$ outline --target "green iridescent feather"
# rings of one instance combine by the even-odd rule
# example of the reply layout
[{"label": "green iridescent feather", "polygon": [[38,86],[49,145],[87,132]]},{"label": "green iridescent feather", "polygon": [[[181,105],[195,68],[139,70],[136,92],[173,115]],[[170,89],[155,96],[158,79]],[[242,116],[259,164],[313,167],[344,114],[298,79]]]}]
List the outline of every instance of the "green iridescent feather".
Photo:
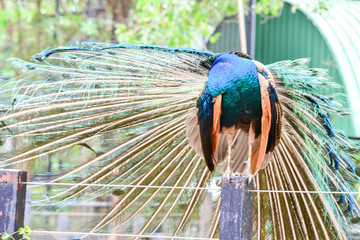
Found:
[{"label": "green iridescent feather", "polygon": [[[94,43],[79,43],[75,46],[48,50],[34,56],[35,63],[12,58],[10,62],[20,73],[15,85],[3,84],[1,97],[16,99],[0,119],[3,125],[0,129],[2,143],[18,142],[14,150],[1,153],[1,167],[17,167],[22,164],[32,167],[34,176],[44,171],[44,163],[53,157],[64,159],[61,168],[54,169],[51,182],[73,183],[75,186],[64,186],[31,204],[38,205],[63,205],[72,204],[76,201],[86,201],[113,194],[117,199],[88,231],[107,231],[109,226],[118,229],[141,217],[144,221],[139,229],[138,234],[150,234],[161,226],[169,226],[166,231],[173,236],[186,236],[186,224],[192,225],[199,217],[199,212],[206,190],[183,187],[206,187],[220,173],[210,174],[205,163],[188,144],[185,133],[185,122],[188,115],[196,109],[196,101],[204,87],[212,63],[218,55],[198,50],[140,45],[126,45]],[[303,191],[355,191],[355,184],[359,181],[352,160],[352,152],[358,148],[342,133],[332,128],[329,117],[340,112],[331,101],[316,92],[325,85],[339,87],[330,83],[323,70],[307,68],[307,58],[270,64],[268,68],[276,76],[277,90],[284,115],[281,142],[275,150],[271,164],[256,176],[256,189]],[[253,236],[262,239],[299,239],[305,236],[309,239],[345,239],[360,236],[357,220],[359,216],[359,206],[353,196],[347,194],[275,193],[255,193],[253,217]],[[217,199],[209,211],[213,212],[209,221],[208,237],[218,237],[219,204]],[[171,189],[159,188],[100,186],[84,186],[90,184],[117,184],[180,187]]]}]

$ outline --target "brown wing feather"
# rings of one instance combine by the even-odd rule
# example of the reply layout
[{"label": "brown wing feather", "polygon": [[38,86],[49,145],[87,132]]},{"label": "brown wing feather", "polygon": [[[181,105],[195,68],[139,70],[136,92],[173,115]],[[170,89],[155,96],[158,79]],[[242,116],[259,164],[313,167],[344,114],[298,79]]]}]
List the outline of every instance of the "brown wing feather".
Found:
[{"label": "brown wing feather", "polygon": [[[217,146],[220,129],[220,122],[221,110],[222,94],[220,94],[214,98],[213,99],[214,104],[213,113],[213,118],[212,135],[211,144],[212,152],[212,156],[214,155]],[[213,156],[213,158],[214,164],[217,165],[216,160]]]},{"label": "brown wing feather", "polygon": [[270,97],[268,89],[269,83],[265,77],[260,74],[258,74],[260,86],[262,102],[262,108],[261,131],[261,135],[255,140],[252,151],[251,162],[251,172],[254,176],[260,168],[264,159],[268,142],[268,139],[271,126],[271,106]]}]

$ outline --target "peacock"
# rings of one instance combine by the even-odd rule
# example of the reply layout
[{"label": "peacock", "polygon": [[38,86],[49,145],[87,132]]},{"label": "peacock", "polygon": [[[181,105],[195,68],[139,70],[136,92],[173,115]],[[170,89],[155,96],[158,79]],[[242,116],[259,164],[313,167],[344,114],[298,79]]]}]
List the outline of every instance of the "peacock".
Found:
[{"label": "peacock", "polygon": [[[47,196],[36,200],[32,204],[61,206],[112,195],[117,199],[104,215],[95,222],[89,222],[89,232],[107,232],[109,228],[115,230],[138,218],[142,219],[135,238],[151,235],[161,228],[173,237],[186,236],[188,226],[197,221],[203,200],[208,190],[219,176],[250,176],[256,185],[255,190],[267,190],[271,192],[255,192],[253,208],[253,239],[352,239],[360,236],[359,205],[352,193],[359,181],[353,161],[354,154],[359,148],[342,132],[331,127],[330,116],[341,113],[333,99],[319,94],[322,87],[340,87],[330,82],[325,70],[306,67],[310,59],[301,59],[277,62],[266,66],[240,52],[212,53],[195,49],[142,45],[79,42],[72,46],[47,49],[33,56],[31,62],[18,59],[8,60],[19,73],[15,84],[2,83],[1,97],[12,103],[2,111],[0,133],[3,147],[12,143],[13,147],[0,155],[1,167],[12,168],[22,166],[32,166],[35,175],[45,171],[42,164],[54,155],[65,159],[47,183],[73,183],[61,187],[61,191],[48,192]],[[207,229],[207,238],[217,238],[219,233],[220,199],[217,195],[212,209],[206,209],[211,215]]]}]

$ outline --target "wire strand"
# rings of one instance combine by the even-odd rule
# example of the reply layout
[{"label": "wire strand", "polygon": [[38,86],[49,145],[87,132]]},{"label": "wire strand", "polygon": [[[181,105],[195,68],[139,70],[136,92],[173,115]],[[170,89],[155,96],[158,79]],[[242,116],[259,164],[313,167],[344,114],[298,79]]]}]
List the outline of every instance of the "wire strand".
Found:
[{"label": "wire strand", "polygon": [[218,240],[218,238],[211,238],[191,237],[176,237],[172,236],[152,235],[141,235],[129,234],[125,234],[101,233],[97,233],[77,232],[70,232],[54,231],[38,230],[34,230],[30,233],[47,234],[53,234],[76,235],[84,235],[103,236],[115,236],[130,237],[134,237],[153,238],[174,239],[184,239],[203,240]]},{"label": "wire strand", "polygon": [[319,194],[360,194],[360,192],[352,192],[346,191],[342,192],[330,191],[310,191],[292,190],[247,190],[250,192],[254,192],[275,193],[302,193]]},{"label": "wire strand", "polygon": [[132,185],[120,184],[122,185],[114,184],[96,184],[76,183],[51,183],[31,182],[23,182],[23,184],[32,185],[31,187],[38,187],[46,185],[59,186],[84,186],[105,187],[118,187],[141,188],[145,188],[166,189],[179,189],[200,190],[214,190],[219,191],[222,189],[220,188],[197,187],[189,187],[163,186],[143,185]]},{"label": "wire strand", "polygon": [[[221,191],[221,188],[197,187],[189,187],[163,186],[141,185],[111,184],[100,184],[72,183],[54,183],[32,182],[23,182],[23,184],[32,185],[34,185],[30,187],[39,187],[47,185],[58,186],[83,186],[106,187],[119,187],[140,188],[144,188],[167,189],[179,189],[200,190]],[[314,191],[292,190],[268,190],[265,189],[261,190],[248,190],[249,192],[270,193],[299,193],[322,194],[360,194],[360,192],[345,191],[341,192],[333,191]]]}]

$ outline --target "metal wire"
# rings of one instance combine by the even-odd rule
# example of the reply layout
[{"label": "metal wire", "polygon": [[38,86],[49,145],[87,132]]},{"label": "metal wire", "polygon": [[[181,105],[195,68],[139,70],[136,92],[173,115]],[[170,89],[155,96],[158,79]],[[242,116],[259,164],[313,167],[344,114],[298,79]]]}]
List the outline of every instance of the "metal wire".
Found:
[{"label": "metal wire", "polygon": [[179,189],[200,190],[214,190],[219,191],[222,189],[218,188],[198,187],[189,187],[163,186],[143,185],[133,185],[119,184],[121,185],[115,184],[96,184],[76,183],[53,183],[29,182],[23,182],[23,184],[32,185],[31,187],[38,187],[46,185],[59,186],[84,186],[105,187],[119,187],[140,188],[146,188],[167,189]]},{"label": "metal wire", "polygon": [[218,238],[211,238],[191,237],[176,237],[172,236],[152,235],[143,235],[127,234],[123,234],[103,233],[97,233],[77,232],[68,232],[56,231],[36,230],[32,230],[31,233],[45,234],[60,235],[58,234],[71,235],[83,235],[102,236],[115,236],[130,237],[134,237],[153,238],[174,239],[184,239],[203,240],[218,240]]},{"label": "metal wire", "polygon": [[[181,189],[198,190],[202,190],[219,191],[221,190],[220,186],[219,188],[199,187],[192,187],[170,186],[161,186],[145,185],[141,185],[111,184],[96,184],[88,183],[90,184],[82,183],[57,183],[27,182],[22,182],[25,184],[32,185],[34,185],[30,187],[38,187],[47,185],[58,186],[83,186],[106,187],[119,187],[140,188],[144,188],[167,189]],[[341,192],[333,191],[314,191],[292,190],[269,190],[263,189],[265,190],[248,190],[249,192],[270,193],[299,193],[322,194],[360,194],[360,192],[345,191]]]},{"label": "metal wire", "polygon": [[254,192],[277,193],[302,193],[319,194],[360,194],[360,192],[350,192],[346,191],[342,192],[330,191],[310,191],[292,190],[247,190],[250,192]]}]

